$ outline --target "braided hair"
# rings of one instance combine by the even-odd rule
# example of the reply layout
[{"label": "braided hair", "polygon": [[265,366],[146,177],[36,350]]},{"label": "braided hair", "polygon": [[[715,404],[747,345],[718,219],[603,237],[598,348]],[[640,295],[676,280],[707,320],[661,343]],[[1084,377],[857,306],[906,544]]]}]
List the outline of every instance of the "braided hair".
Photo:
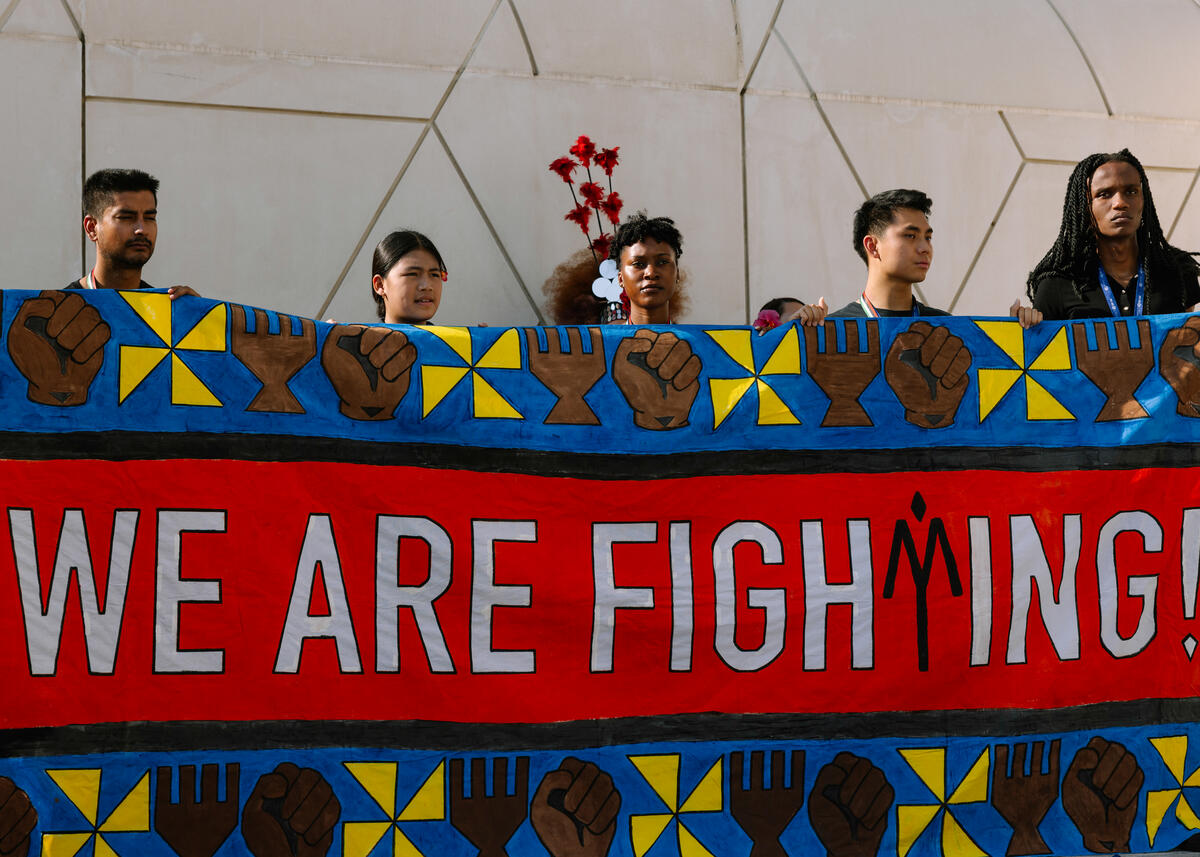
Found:
[{"label": "braided hair", "polygon": [[1156,288],[1160,294],[1175,294],[1184,304],[1186,283],[1200,275],[1200,264],[1187,252],[1172,246],[1166,241],[1156,211],[1145,171],[1140,162],[1126,148],[1118,152],[1092,154],[1077,164],[1068,182],[1059,234],[1054,245],[1027,277],[1027,295],[1033,300],[1042,281],[1052,277],[1071,280],[1077,296],[1095,280],[1098,268],[1097,241],[1091,206],[1090,181],[1098,167],[1111,162],[1124,162],[1135,168],[1140,177],[1143,203],[1142,220],[1136,232],[1139,251],[1145,263],[1147,291]]}]

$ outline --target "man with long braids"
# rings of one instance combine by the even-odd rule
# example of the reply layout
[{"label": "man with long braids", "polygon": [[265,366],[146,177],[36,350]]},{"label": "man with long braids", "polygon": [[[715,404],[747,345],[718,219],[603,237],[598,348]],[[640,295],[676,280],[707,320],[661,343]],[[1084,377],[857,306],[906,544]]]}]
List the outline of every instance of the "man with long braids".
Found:
[{"label": "man with long braids", "polygon": [[1126,148],[1116,153],[1094,153],[1078,163],[1069,179],[1059,234],[1054,245],[1028,276],[1027,291],[1034,308],[1050,320],[1176,313],[1190,311],[1200,300],[1200,265],[1192,255],[1169,244],[1164,237],[1143,166]]}]

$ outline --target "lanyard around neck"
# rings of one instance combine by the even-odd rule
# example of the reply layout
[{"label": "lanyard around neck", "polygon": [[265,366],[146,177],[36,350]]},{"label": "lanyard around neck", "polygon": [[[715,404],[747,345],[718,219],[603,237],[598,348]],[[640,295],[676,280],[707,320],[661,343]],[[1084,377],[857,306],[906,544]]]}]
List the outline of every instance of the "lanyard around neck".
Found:
[{"label": "lanyard around neck", "polygon": [[[879,314],[877,310],[869,299],[864,290],[858,301],[867,317],[872,318],[878,318]],[[913,297],[912,302],[911,317],[919,317],[919,309],[917,301]]]},{"label": "lanyard around neck", "polygon": [[94,276],[94,268],[88,272],[85,288],[90,289],[98,289]]},{"label": "lanyard around neck", "polygon": [[[1118,317],[1122,315],[1116,303],[1113,291],[1110,282],[1102,264],[1098,268],[1100,288],[1113,317]],[[1139,264],[1135,291],[1134,314],[1139,316],[1144,314],[1145,281],[1146,277],[1145,263]]]}]

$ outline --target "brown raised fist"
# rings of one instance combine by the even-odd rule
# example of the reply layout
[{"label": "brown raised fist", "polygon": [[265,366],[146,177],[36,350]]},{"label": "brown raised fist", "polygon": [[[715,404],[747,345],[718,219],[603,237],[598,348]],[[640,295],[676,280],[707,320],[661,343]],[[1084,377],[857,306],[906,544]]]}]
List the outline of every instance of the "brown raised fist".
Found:
[{"label": "brown raised fist", "polygon": [[872,320],[867,323],[867,351],[859,353],[859,325],[852,321],[843,323],[847,350],[838,352],[836,342],[837,324],[831,320],[823,323],[825,351],[819,350],[816,327],[804,327],[804,333],[808,374],[830,400],[830,405],[821,423],[823,427],[868,426],[873,422],[857,400],[879,372],[880,364],[880,346],[878,324]]},{"label": "brown raised fist", "polygon": [[1131,320],[1118,320],[1114,323],[1116,344],[1110,344],[1107,323],[1092,323],[1098,348],[1091,350],[1087,347],[1086,326],[1083,322],[1071,325],[1077,368],[1106,395],[1106,401],[1096,419],[1096,422],[1144,418],[1149,415],[1133,395],[1155,365],[1149,320],[1139,319],[1137,323],[1139,346],[1135,349],[1131,347],[1129,327]]},{"label": "brown raised fist", "polygon": [[1177,395],[1177,414],[1188,417],[1200,417],[1200,317],[1191,315],[1182,326],[1167,332],[1159,352],[1159,372],[1170,385]]},{"label": "brown raised fist", "polygon": [[[1051,741],[1048,770],[1042,773],[1044,742],[1020,743],[1013,746],[1012,772],[1009,772],[1009,747],[1003,744],[995,746],[995,760],[992,771],[992,805],[1014,830],[1007,849],[1007,856],[1044,854],[1051,852],[1038,829],[1047,812],[1057,799],[1059,792],[1059,761],[1060,739]],[[1026,773],[1026,754],[1031,746],[1032,750],[1028,773]]]},{"label": "brown raised fist", "polygon": [[750,786],[744,786],[745,754],[741,751],[732,753],[730,759],[730,811],[733,818],[752,841],[751,857],[788,857],[779,838],[802,806],[804,797],[804,751],[791,750],[789,785],[785,783],[785,750],[771,751],[770,783],[764,769],[764,751],[752,751],[750,755]]},{"label": "brown raised fist", "polygon": [[29,851],[31,836],[37,824],[37,814],[27,794],[19,788],[8,777],[0,776],[0,854],[4,857],[26,857]]},{"label": "brown raised fist", "polygon": [[356,420],[384,420],[393,418],[396,408],[408,390],[411,378],[410,370],[417,357],[416,349],[404,332],[388,328],[337,324],[329,331],[322,352],[321,363],[341,401],[340,409],[343,415]]},{"label": "brown raised fist", "polygon": [[530,371],[559,398],[543,423],[548,424],[598,425],[600,421],[583,397],[607,370],[601,333],[598,327],[588,327],[591,349],[589,353],[583,350],[580,330],[576,327],[566,328],[568,349],[563,351],[560,330],[552,334],[553,328],[544,328],[547,344],[547,350],[540,349],[536,328],[525,328]]},{"label": "brown raised fist", "polygon": [[916,321],[904,332],[896,335],[885,360],[885,377],[892,390],[906,411],[906,421],[923,428],[941,428],[951,425],[968,386],[967,370],[971,362],[971,356],[960,338],[951,334],[945,326],[934,326],[924,321]]},{"label": "brown raised fist", "polygon": [[809,798],[809,818],[814,831],[827,850],[829,857],[874,857],[878,852],[882,838],[886,830],[888,814],[894,799],[894,790],[881,771],[867,759],[842,751],[819,771]]},{"label": "brown raised fist", "polygon": [[471,758],[470,779],[470,797],[466,795],[464,775],[464,760],[460,758],[451,759],[449,767],[449,804],[451,825],[478,849],[479,857],[507,857],[506,845],[527,817],[529,756],[521,756],[516,758],[514,794],[507,794],[507,757],[493,758],[493,776],[489,795],[486,774],[486,760],[482,758]]},{"label": "brown raised fist", "polygon": [[553,857],[603,857],[608,854],[616,831],[616,822],[621,800],[610,776],[592,763],[569,757],[562,761],[559,768],[546,774],[534,795],[530,810],[532,825],[539,839]]},{"label": "brown raised fist", "polygon": [[340,814],[340,804],[329,783],[315,770],[285,762],[260,778],[243,808],[241,833],[253,857],[323,857],[328,852]]},{"label": "brown raised fist", "polygon": [[8,351],[14,363],[29,383],[27,397],[35,403],[58,406],[75,406],[86,402],[89,388],[103,362],[103,347],[110,339],[110,329],[96,310],[78,294],[60,291],[42,291],[38,297],[25,299],[8,332]]},{"label": "brown raised fist", "polygon": [[1067,771],[1062,784],[1062,805],[1083,837],[1084,846],[1094,853],[1111,853],[1129,850],[1130,833],[1137,813],[1139,793],[1144,780],[1144,775],[1135,757],[1120,744],[1097,736],[1078,751]]},{"label": "brown raised fist", "polygon": [[233,762],[225,767],[225,800],[218,800],[218,764],[204,764],[201,770],[201,792],[199,802],[195,796],[195,765],[188,765],[180,767],[179,802],[171,802],[172,770],[168,767],[157,768],[154,819],[155,830],[180,857],[212,857],[236,827],[238,822],[239,790],[239,765]]},{"label": "brown raised fist", "polygon": [[305,413],[305,410],[288,387],[288,381],[316,355],[316,335],[315,324],[311,319],[301,318],[301,335],[292,335],[292,317],[279,313],[279,333],[270,333],[267,312],[254,308],[255,328],[253,334],[247,331],[247,308],[241,305],[231,305],[231,351],[264,386],[250,403],[246,410],[255,412]]},{"label": "brown raised fist", "polygon": [[700,387],[698,378],[702,368],[701,360],[692,353],[690,344],[673,333],[640,329],[636,334],[621,341],[614,356],[612,371],[613,379],[634,412],[635,425],[652,430],[670,430],[688,425],[689,414]]}]

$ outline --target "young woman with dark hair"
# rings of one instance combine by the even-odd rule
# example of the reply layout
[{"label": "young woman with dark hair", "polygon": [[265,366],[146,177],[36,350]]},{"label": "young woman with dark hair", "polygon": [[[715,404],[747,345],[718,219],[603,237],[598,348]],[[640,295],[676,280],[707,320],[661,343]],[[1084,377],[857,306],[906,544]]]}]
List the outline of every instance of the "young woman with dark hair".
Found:
[{"label": "young woman with dark hair", "polygon": [[435,245],[427,236],[413,230],[401,230],[389,234],[376,247],[373,255],[371,285],[379,319],[390,324],[430,324],[439,306],[443,285],[447,278],[447,268]]}]

